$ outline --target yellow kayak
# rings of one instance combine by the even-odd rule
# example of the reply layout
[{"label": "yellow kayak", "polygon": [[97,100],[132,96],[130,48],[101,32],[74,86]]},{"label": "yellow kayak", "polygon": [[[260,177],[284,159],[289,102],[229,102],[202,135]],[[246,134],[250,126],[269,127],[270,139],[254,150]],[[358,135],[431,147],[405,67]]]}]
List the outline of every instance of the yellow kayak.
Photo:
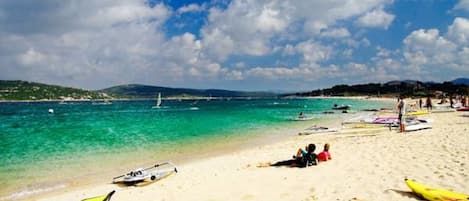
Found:
[{"label": "yellow kayak", "polygon": [[410,112],[405,115],[409,116],[420,115],[425,115],[430,113],[428,111],[418,110],[420,111]]},{"label": "yellow kayak", "polygon": [[414,181],[406,178],[405,181],[407,185],[414,193],[423,198],[430,201],[468,201],[469,199],[469,195],[467,195],[443,189],[439,189],[428,186]]},{"label": "yellow kayak", "polygon": [[105,195],[95,197],[91,198],[84,199],[81,201],[110,201],[110,200],[112,196],[115,192],[114,190],[109,193]]}]

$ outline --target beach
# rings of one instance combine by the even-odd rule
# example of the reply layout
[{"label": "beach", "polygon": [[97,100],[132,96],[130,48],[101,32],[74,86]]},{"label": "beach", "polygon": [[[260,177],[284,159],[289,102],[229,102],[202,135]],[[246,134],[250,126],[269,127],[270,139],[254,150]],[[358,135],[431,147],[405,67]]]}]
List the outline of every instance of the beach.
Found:
[{"label": "beach", "polygon": [[[469,193],[469,118],[463,117],[461,112],[452,112],[448,113],[433,113],[426,116],[434,120],[432,129],[403,133],[385,128],[351,129],[344,129],[334,134],[294,135],[286,139],[205,157],[179,165],[177,173],[144,187],[122,186],[112,184],[110,179],[103,182],[66,188],[49,193],[31,197],[26,200],[42,201],[51,200],[62,201],[79,200],[108,193],[112,190],[117,190],[112,199],[116,201],[145,200],[327,200],[403,200],[419,200],[409,189],[404,182],[404,178],[410,178],[429,185],[465,193]],[[306,146],[309,142],[317,145],[316,153],[320,152],[324,143],[330,143],[332,160],[306,168],[272,167],[267,164],[290,159],[298,148]],[[298,133],[297,128],[286,132]]]}]

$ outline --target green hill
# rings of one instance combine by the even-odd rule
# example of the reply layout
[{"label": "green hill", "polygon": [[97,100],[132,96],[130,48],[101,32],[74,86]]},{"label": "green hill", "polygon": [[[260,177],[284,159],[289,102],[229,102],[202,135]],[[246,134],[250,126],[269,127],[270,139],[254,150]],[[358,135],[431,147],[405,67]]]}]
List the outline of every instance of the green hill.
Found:
[{"label": "green hill", "polygon": [[248,92],[236,91],[213,89],[205,89],[207,90],[199,89],[175,88],[143,85],[133,84],[125,85],[116,86],[100,90],[98,91],[117,96],[132,98],[155,98],[156,94],[159,93],[166,97],[225,97],[272,97],[276,95],[274,93],[262,92]]},{"label": "green hill", "polygon": [[391,81],[383,84],[381,83],[375,83],[352,85],[336,85],[330,88],[313,90],[308,92],[300,92],[292,94],[284,94],[281,96],[323,96],[321,95],[330,96],[364,96],[362,95],[371,96],[396,96],[400,94],[408,96],[420,97],[429,96],[436,96],[439,94],[448,96],[455,95],[465,95],[469,94],[469,86],[462,84],[456,84],[452,82],[434,83],[436,82],[423,82],[412,80],[406,80],[404,81]]},{"label": "green hill", "polygon": [[110,98],[105,95],[100,93],[82,89],[52,85],[45,84],[33,82],[22,81],[16,80],[12,81],[6,80],[0,80],[0,100],[46,100],[69,99],[95,99]]},{"label": "green hill", "polygon": [[16,80],[12,81],[4,80],[0,80],[0,100],[70,100],[103,99],[126,98],[155,98],[157,93],[161,93],[165,97],[186,97],[188,98],[201,97],[272,97],[276,94],[265,92],[247,92],[212,89],[203,90],[197,89],[175,88],[152,86],[134,84],[117,86],[95,91],[46,84]]}]

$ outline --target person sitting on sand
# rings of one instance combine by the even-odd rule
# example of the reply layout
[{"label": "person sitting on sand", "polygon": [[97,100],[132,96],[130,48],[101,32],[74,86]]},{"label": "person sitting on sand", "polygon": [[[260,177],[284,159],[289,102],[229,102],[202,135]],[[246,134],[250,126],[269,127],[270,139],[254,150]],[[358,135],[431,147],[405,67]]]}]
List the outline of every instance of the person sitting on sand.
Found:
[{"label": "person sitting on sand", "polygon": [[315,144],[309,144],[306,148],[305,146],[305,150],[301,149],[302,148],[298,149],[296,156],[295,155],[296,161],[297,163],[295,164],[299,167],[305,167],[315,165],[317,165],[317,156],[314,152],[316,148]]},{"label": "person sitting on sand", "polygon": [[282,161],[279,161],[273,164],[269,162],[265,163],[261,163],[256,166],[259,167],[279,166],[300,167],[305,167],[313,165],[317,165],[318,161],[317,160],[317,156],[314,152],[316,147],[315,144],[309,144],[304,150],[300,148],[299,150],[298,148],[297,154],[293,156],[293,159],[286,160]]},{"label": "person sitting on sand", "polygon": [[330,144],[326,143],[324,146],[324,150],[320,153],[317,156],[318,161],[325,161],[330,160],[332,159],[330,154],[329,152]]}]

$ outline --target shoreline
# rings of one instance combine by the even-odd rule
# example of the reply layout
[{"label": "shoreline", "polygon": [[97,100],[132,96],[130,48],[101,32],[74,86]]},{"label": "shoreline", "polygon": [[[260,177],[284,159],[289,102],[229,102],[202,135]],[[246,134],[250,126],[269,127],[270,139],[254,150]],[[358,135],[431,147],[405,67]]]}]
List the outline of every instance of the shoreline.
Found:
[{"label": "shoreline", "polygon": [[[469,169],[467,165],[469,161],[467,145],[463,142],[469,142],[468,128],[469,118],[461,117],[461,113],[436,113],[429,116],[435,120],[434,129],[402,134],[385,129],[377,130],[369,129],[344,131],[338,134],[291,135],[280,141],[268,143],[195,160],[178,166],[181,171],[165,179],[144,187],[121,187],[108,183],[64,189],[60,192],[51,193],[28,199],[41,201],[52,200],[79,200],[117,190],[112,200],[262,200],[337,200],[341,201],[362,200],[393,200],[412,201],[417,199],[404,184],[403,179],[407,177],[432,185],[465,193],[469,192]],[[262,167],[262,164],[289,159],[296,149],[310,142],[316,143],[318,154],[323,143],[331,143],[332,160],[312,167],[304,168],[272,167]]]},{"label": "shoreline", "polygon": [[[229,140],[222,136],[218,139],[214,138],[206,141],[210,141],[210,148],[204,148],[204,144],[198,143],[193,144],[197,144],[195,153],[190,153],[189,156],[184,156],[184,152],[191,151],[186,148],[180,148],[173,154],[167,154],[162,158],[158,158],[158,162],[164,161],[168,159],[178,164],[182,165],[196,161],[219,156],[228,153],[232,153],[246,149],[250,149],[257,146],[269,144],[284,140],[295,135],[300,131],[315,124],[321,124],[321,126],[334,125],[329,122],[336,122],[341,121],[342,114],[335,114],[335,115],[319,119],[316,118],[311,121],[303,121],[287,123],[277,124],[274,127],[267,130],[262,129],[249,132],[237,137],[231,136]],[[70,177],[65,175],[66,179],[61,179],[58,184],[51,181],[47,182],[41,182],[37,185],[32,186],[19,191],[9,193],[2,196],[0,198],[7,198],[16,195],[27,195],[32,194],[32,198],[36,197],[35,192],[42,192],[37,196],[41,197],[43,194],[48,195],[50,190],[54,192],[65,189],[76,188],[80,188],[84,186],[96,185],[102,183],[103,178],[112,178],[112,176],[126,172],[138,166],[143,166],[152,165],[155,158],[149,159],[132,160],[132,162],[121,167],[115,168],[109,171],[99,171],[92,173],[87,173],[88,176],[74,176]],[[14,196],[15,200],[20,199],[29,200],[29,197],[22,198],[21,196]],[[47,188],[42,188],[40,184],[47,184]],[[85,169],[91,169],[89,167]],[[104,174],[104,176],[99,174]]]},{"label": "shoreline", "polygon": [[[0,196],[0,200],[35,200],[38,198],[59,193],[63,190],[79,189],[85,187],[103,184],[103,180],[107,184],[113,176],[126,172],[140,166],[144,167],[152,165],[156,162],[163,162],[169,160],[178,165],[186,165],[194,162],[224,155],[227,153],[231,153],[266,145],[287,139],[295,135],[301,130],[314,124],[326,125],[327,121],[333,121],[329,118],[324,119],[316,119],[309,121],[305,121],[277,124],[274,127],[267,130],[261,129],[254,130],[239,136],[225,136],[211,137],[209,140],[205,139],[210,145],[198,142],[191,143],[189,147],[179,147],[173,154],[163,154],[164,156],[156,161],[152,158],[134,160],[130,163],[112,169],[102,170],[95,172],[87,173],[81,176],[64,176],[68,178],[55,181],[40,182],[15,192],[8,192]],[[185,154],[187,152],[190,154]]]},{"label": "shoreline", "polygon": [[[312,121],[296,122],[299,124],[290,125],[287,127],[279,128],[263,131],[256,130],[242,136],[231,136],[229,140],[224,137],[219,137],[219,139],[211,139],[206,141],[210,144],[210,148],[203,148],[207,145],[195,143],[196,150],[189,154],[183,154],[193,147],[179,149],[175,154],[166,156],[162,160],[152,161],[147,159],[141,160],[137,163],[125,165],[124,167],[119,167],[112,170],[106,170],[106,176],[97,178],[92,178],[103,171],[88,174],[88,176],[74,177],[66,179],[66,181],[58,184],[50,185],[44,188],[37,188],[29,189],[0,197],[1,201],[19,200],[24,201],[30,201],[62,194],[61,190],[66,190],[66,192],[78,190],[84,188],[93,188],[97,186],[108,185],[118,186],[111,183],[112,175],[117,175],[131,170],[136,167],[140,166],[144,167],[153,165],[153,162],[158,162],[170,161],[174,163],[179,167],[183,167],[198,162],[224,156],[230,154],[253,149],[260,146],[268,146],[271,144],[286,140],[297,135],[301,131],[310,126],[315,124],[326,125],[332,125],[330,122],[338,119],[317,119]],[[90,179],[86,181],[75,181],[78,179]]]},{"label": "shoreline", "polygon": [[[289,134],[283,135],[277,134],[269,137],[268,135],[255,135],[257,136],[253,143],[246,140],[241,140],[236,144],[232,142],[229,143],[230,146],[220,146],[219,152],[214,148],[197,153],[198,157],[191,158],[191,160],[181,158],[174,161],[179,162],[179,164],[183,166],[189,165],[193,163],[197,163],[200,161],[208,160],[243,151],[250,150],[260,147],[267,146],[284,141],[296,136],[300,128],[301,129],[305,129],[307,125],[310,126],[314,123],[317,124],[322,124],[324,126],[333,125],[329,123],[333,121],[341,120],[341,115],[333,119],[325,119],[319,122],[315,121],[302,122],[296,125],[283,130],[277,132],[285,132]],[[63,188],[53,189],[53,192],[45,192],[44,194],[34,195],[25,198],[22,200],[34,200],[51,196],[59,195],[64,192],[55,192],[60,190],[73,191],[98,185],[103,183],[101,178],[92,182],[72,182],[72,185],[68,186],[63,186]],[[114,172],[116,173],[119,172],[115,170],[107,173],[109,175]],[[248,136],[243,138],[249,138],[253,136],[249,135],[246,135]],[[151,161],[144,161],[141,164],[147,163]],[[259,133],[259,131],[255,131],[254,134]]]},{"label": "shoreline", "polygon": [[[162,97],[162,100],[181,100],[185,101],[196,100],[208,100],[206,99],[215,100],[228,100],[226,99],[235,100],[239,100],[262,99],[353,99],[357,100],[357,99],[382,101],[393,100],[393,98],[389,97],[364,96],[321,96],[291,97],[281,97],[275,96],[277,97],[166,97]],[[157,98],[111,98],[109,99],[78,99],[68,100],[58,99],[36,100],[0,100],[0,103],[39,103],[60,102],[86,102],[105,101],[103,100],[112,101],[153,101]]]}]

